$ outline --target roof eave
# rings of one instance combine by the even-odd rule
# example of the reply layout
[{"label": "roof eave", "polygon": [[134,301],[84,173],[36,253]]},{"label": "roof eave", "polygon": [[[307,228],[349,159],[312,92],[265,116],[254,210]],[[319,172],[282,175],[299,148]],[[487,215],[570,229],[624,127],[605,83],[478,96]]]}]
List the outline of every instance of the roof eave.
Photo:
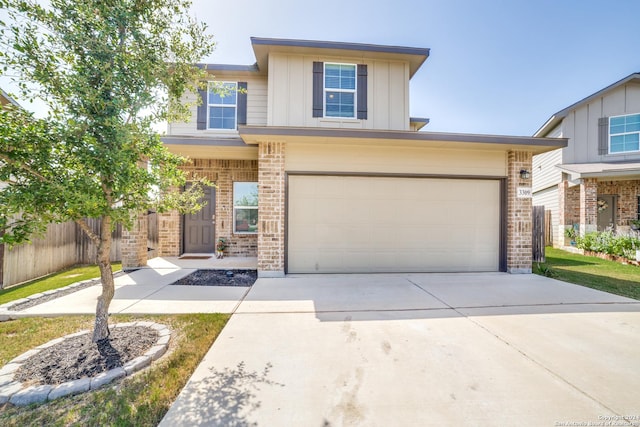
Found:
[{"label": "roof eave", "polygon": [[567,146],[568,140],[564,138],[546,138],[511,136],[430,132],[372,130],[352,129],[318,128],[283,127],[239,126],[238,130],[241,137],[249,144],[255,144],[263,140],[295,140],[302,137],[325,142],[332,140],[347,139],[359,143],[372,141],[402,143],[443,148],[470,147],[500,149],[517,149],[529,151],[538,154]]}]

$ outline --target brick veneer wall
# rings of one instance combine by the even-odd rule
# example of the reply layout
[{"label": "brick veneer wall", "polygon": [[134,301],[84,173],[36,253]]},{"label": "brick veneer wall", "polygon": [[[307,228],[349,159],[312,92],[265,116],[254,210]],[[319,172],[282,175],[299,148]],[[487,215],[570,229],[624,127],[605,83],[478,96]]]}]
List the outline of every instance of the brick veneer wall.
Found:
[{"label": "brick veneer wall", "polygon": [[531,187],[531,179],[524,180],[520,176],[520,169],[532,170],[532,153],[519,151],[509,151],[507,159],[507,271],[511,273],[531,273],[532,269],[532,198],[517,198],[517,187]]},{"label": "brick veneer wall", "polygon": [[285,204],[285,175],[284,170],[286,143],[280,142],[260,142],[259,147],[258,172],[260,185],[259,190],[259,213],[258,262],[258,274],[263,277],[275,277],[284,276],[284,252],[285,226],[284,222]]},{"label": "brick veneer wall", "polygon": [[130,230],[123,229],[122,242],[121,240],[122,250],[122,268],[125,270],[136,268],[146,265],[147,261],[148,225],[147,213],[140,213],[134,218],[132,226]]},{"label": "brick veneer wall", "polygon": [[597,230],[597,204],[598,184],[596,178],[583,178],[580,187],[580,204],[581,208],[580,213],[580,235],[584,236],[587,233]]},{"label": "brick veneer wall", "polygon": [[603,181],[597,183],[597,195],[618,195],[616,217],[618,226],[629,226],[629,221],[637,218],[638,210],[638,196],[640,196],[640,180],[629,180],[625,181]]},{"label": "brick veneer wall", "polygon": [[[233,182],[258,182],[258,162],[254,160],[193,159],[191,163],[182,167],[189,177],[205,177],[216,185],[216,218],[215,229],[216,239],[225,238],[228,246],[224,253],[228,256],[257,256],[257,234],[233,234]],[[181,254],[182,230],[182,216],[175,211],[159,214],[159,256],[177,256]]]}]

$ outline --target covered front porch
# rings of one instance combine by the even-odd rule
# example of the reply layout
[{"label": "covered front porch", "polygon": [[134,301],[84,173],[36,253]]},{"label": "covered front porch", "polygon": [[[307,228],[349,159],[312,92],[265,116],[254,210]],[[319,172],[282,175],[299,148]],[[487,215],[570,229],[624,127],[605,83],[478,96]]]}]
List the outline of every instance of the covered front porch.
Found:
[{"label": "covered front porch", "polygon": [[[567,236],[566,229],[574,229],[578,235],[584,235],[591,232],[600,231],[614,231],[625,234],[630,233],[635,226],[632,221],[640,219],[640,163],[598,163],[558,165],[563,172],[563,180],[559,187],[559,202],[560,234]],[[570,244],[565,240],[565,245]]]}]

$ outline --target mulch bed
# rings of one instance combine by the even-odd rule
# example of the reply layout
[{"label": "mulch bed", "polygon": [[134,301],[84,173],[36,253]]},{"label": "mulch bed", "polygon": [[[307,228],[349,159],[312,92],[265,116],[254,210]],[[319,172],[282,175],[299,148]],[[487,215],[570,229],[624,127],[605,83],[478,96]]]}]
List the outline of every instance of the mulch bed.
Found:
[{"label": "mulch bed", "polygon": [[69,338],[57,344],[43,350],[26,360],[15,374],[14,380],[32,385],[55,385],[86,377],[94,377],[101,373],[121,366],[148,351],[158,341],[158,332],[151,328],[140,326],[112,328],[109,338],[98,343],[93,343],[91,333]]},{"label": "mulch bed", "polygon": [[190,286],[228,286],[249,287],[253,285],[257,279],[257,270],[241,270],[235,269],[233,270],[198,270],[183,278],[171,284],[173,285]]}]

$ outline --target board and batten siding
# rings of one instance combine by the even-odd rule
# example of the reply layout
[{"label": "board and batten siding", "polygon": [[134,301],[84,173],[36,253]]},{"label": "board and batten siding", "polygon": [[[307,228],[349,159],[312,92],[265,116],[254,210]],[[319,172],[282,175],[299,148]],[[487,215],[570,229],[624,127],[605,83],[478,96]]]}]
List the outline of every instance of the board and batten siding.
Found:
[{"label": "board and batten siding", "polygon": [[434,148],[350,145],[318,144],[304,144],[288,143],[287,148],[287,155],[285,161],[285,171],[326,172],[412,174],[457,175],[490,176],[506,176],[506,153],[497,151],[449,150]]},{"label": "board and batten siding", "polygon": [[[226,76],[218,78],[215,80],[235,82],[247,82],[247,125],[260,126],[265,126],[267,123],[267,77],[235,76]],[[238,131],[197,130],[197,107],[195,104],[190,107],[190,120],[187,122],[173,122],[168,125],[167,134],[171,136],[200,136],[223,137],[238,136]],[[183,102],[190,103],[195,103],[199,94],[187,93],[183,98]]]},{"label": "board and batten siding", "polygon": [[534,156],[533,155],[532,168],[533,172],[532,187],[533,193],[553,186],[557,186],[562,180],[562,171],[555,166],[562,163],[562,149],[557,149],[552,151]]},{"label": "board and batten siding", "polygon": [[598,118],[629,114],[640,113],[640,84],[634,83],[627,83],[569,112],[563,120],[562,126],[563,130],[563,136],[570,139],[569,146],[563,149],[563,164],[576,163],[622,161],[640,161],[640,153],[622,154],[598,154]]},{"label": "board and batten siding", "polygon": [[[268,114],[267,126],[318,127],[363,129],[409,130],[409,64],[405,62],[363,60],[363,58],[328,57],[279,54],[272,53],[269,57]],[[367,83],[368,115],[367,120],[313,117],[313,65],[314,61],[357,64],[366,64],[368,71]]]}]

